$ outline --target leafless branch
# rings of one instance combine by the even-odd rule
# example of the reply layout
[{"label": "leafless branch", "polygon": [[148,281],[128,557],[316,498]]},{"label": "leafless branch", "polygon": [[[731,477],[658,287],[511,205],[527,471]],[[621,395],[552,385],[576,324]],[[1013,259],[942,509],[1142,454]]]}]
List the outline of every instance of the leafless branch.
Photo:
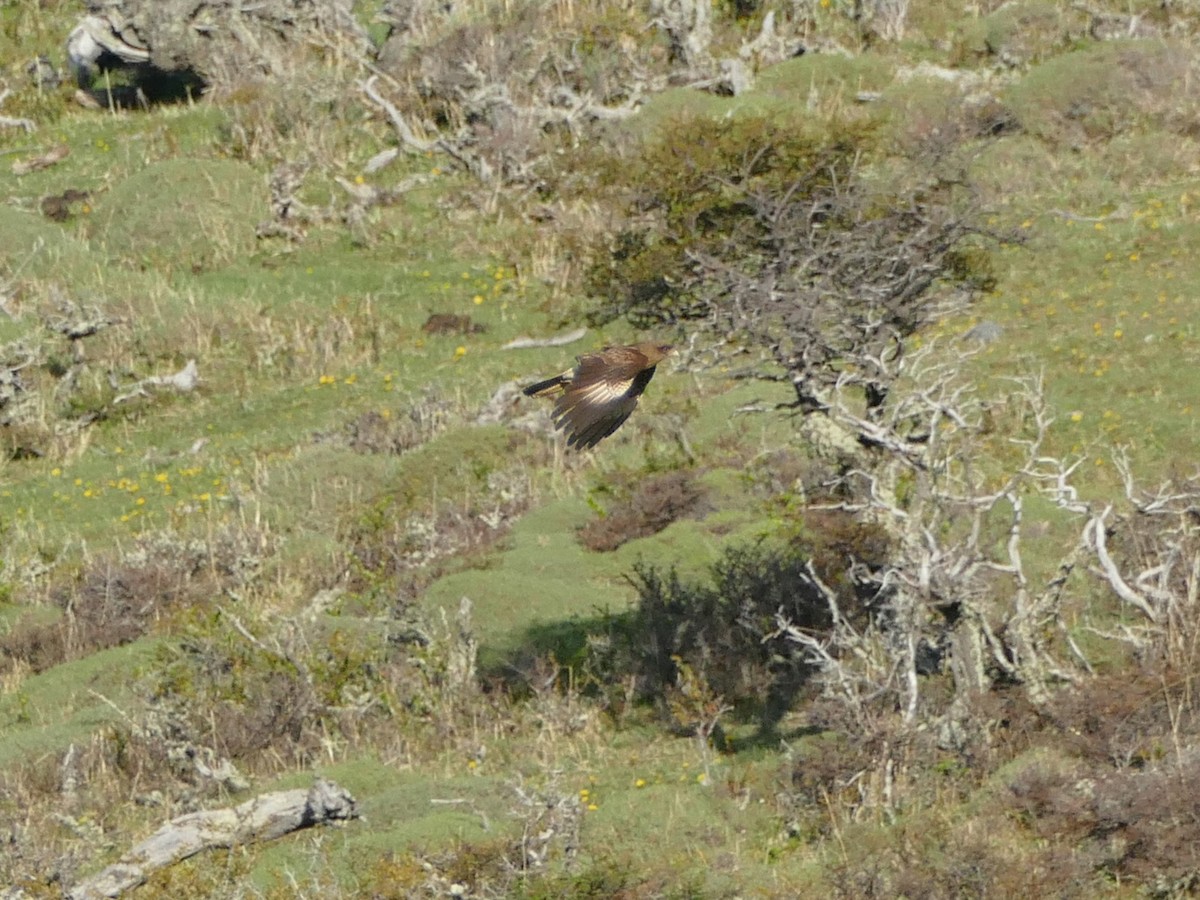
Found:
[{"label": "leafless branch", "polygon": [[1106,520],[1112,511],[1111,505],[1105,507],[1104,511],[1090,519],[1084,531],[1084,537],[1089,547],[1095,554],[1100,566],[1100,573],[1122,601],[1138,609],[1153,623],[1159,622],[1159,614],[1145,597],[1128,585],[1118,567],[1109,554],[1107,548]]},{"label": "leafless branch", "polygon": [[168,387],[182,393],[187,393],[195,389],[200,380],[196,362],[193,358],[180,370],[172,375],[164,376],[149,376],[138,381],[123,391],[114,396],[113,404],[117,405],[139,397],[148,397],[152,395],[148,388]]},{"label": "leafless branch", "polygon": [[411,151],[424,153],[438,148],[439,142],[435,140],[426,140],[418,138],[406,119],[396,106],[380,93],[378,87],[379,75],[372,75],[362,85],[362,89],[367,98],[383,110],[396,133],[401,140],[402,145]]},{"label": "leafless branch", "polygon": [[535,338],[524,336],[518,336],[501,347],[502,350],[521,349],[544,347],[561,346],[576,342],[584,337],[587,332],[587,328],[577,328],[560,334],[545,338]]}]

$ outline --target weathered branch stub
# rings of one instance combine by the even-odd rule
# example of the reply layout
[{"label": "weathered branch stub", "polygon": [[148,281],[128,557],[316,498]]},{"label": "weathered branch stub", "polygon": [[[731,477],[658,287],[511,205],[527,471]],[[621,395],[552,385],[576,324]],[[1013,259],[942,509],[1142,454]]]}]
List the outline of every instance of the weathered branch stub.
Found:
[{"label": "weathered branch stub", "polygon": [[267,793],[232,808],[201,811],[177,817],[135,846],[116,863],[74,885],[67,893],[68,900],[94,900],[117,897],[127,890],[143,883],[154,871],[179,862],[205,850],[276,839],[296,830],[356,818],[358,814],[356,802],[348,792],[332,782],[318,778],[310,788]]}]

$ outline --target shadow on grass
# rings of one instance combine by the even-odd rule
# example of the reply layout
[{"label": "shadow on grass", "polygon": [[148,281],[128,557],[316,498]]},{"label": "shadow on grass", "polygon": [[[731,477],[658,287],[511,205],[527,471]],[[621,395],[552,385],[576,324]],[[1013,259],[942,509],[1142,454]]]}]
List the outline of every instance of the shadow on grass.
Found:
[{"label": "shadow on grass", "polygon": [[589,617],[575,617],[565,620],[536,624],[529,627],[513,642],[500,646],[483,644],[479,651],[479,667],[481,676],[485,682],[499,685],[518,695],[528,692],[535,679],[544,676],[548,661],[555,669],[555,675],[562,684],[578,683],[577,676],[591,665],[589,657],[589,638],[610,636],[617,630],[631,627],[637,615],[635,611],[616,614],[599,613]]},{"label": "shadow on grass", "polygon": [[[642,611],[634,609],[619,613],[604,613],[530,626],[511,646],[482,646],[478,655],[482,681],[515,697],[525,697],[551,688],[559,690],[571,689],[594,698],[611,695],[618,704],[628,697],[629,678],[635,679],[638,686],[633,697],[633,707],[658,720],[664,730],[682,736],[692,733],[669,711],[672,703],[668,695],[675,692],[675,677],[667,681],[640,671],[632,641],[651,641]],[[728,726],[714,746],[723,753],[775,751],[787,742],[823,732],[819,726],[781,727],[787,713],[804,700],[807,679],[781,684],[764,684],[761,695],[739,697],[721,721]]]},{"label": "shadow on grass", "polygon": [[149,65],[127,66],[112,65],[90,79],[84,73],[81,89],[99,107],[117,110],[148,110],[152,106],[191,103],[200,99],[208,86],[199,74],[191,70],[168,72]]}]

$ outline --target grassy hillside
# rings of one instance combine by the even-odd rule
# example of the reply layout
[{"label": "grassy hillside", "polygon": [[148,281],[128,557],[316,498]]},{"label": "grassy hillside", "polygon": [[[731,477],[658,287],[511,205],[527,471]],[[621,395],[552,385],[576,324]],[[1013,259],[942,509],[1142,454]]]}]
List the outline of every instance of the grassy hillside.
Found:
[{"label": "grassy hillside", "polygon": [[[55,897],[175,816],[328,777],[357,797],[360,820],[196,856],[153,875],[134,897],[691,896],[1184,896],[1197,883],[1192,618],[1146,623],[1079,559],[1061,619],[1037,628],[1072,671],[1043,706],[997,663],[970,712],[979,740],[942,740],[955,688],[949,665],[921,677],[925,719],[905,723],[892,701],[867,726],[807,673],[777,715],[763,710],[781,669],[771,608],[749,637],[717,641],[687,605],[730,586],[738,558],[763,571],[809,559],[841,591],[852,561],[870,561],[878,520],[868,509],[813,512],[823,476],[853,470],[852,454],[822,445],[787,381],[743,378],[754,349],[685,320],[652,324],[601,314],[630,271],[596,254],[654,211],[614,202],[688,175],[647,166],[678,134],[729,137],[774,122],[774,133],[864,135],[864,181],[902,185],[951,131],[981,217],[986,274],[968,305],[906,338],[949,361],[965,345],[979,350],[954,365],[996,417],[971,450],[983,479],[999,484],[1033,422],[1015,399],[1014,378],[1043,377],[1048,424],[1042,454],[1073,464],[1078,497],[1131,516],[1120,461],[1147,487],[1195,474],[1200,222],[1196,16],[1153,4],[1103,6],[1129,27],[1116,41],[1070,3],[914,4],[902,33],[852,20],[847,4],[716,4],[713,47],[732,58],[772,11],[811,52],[758,69],[752,90],[732,98],[663,82],[641,110],[581,139],[570,125],[538,133],[558,148],[529,164],[511,133],[475,135],[520,174],[490,181],[449,152],[407,149],[378,171],[366,162],[398,141],[389,118],[358,89],[372,68],[323,47],[298,63],[296,82],[228,85],[195,102],[95,110],[74,102],[75,84],[33,85],[25,65],[43,53],[58,67],[80,4],[0,4],[0,115],[30,119],[33,130],[0,125],[0,801],[2,897]],[[492,401],[502,386],[563,370],[576,354],[647,335],[676,341],[686,352],[661,367],[631,421],[592,453],[567,452],[535,400]],[[626,66],[668,65],[670,44],[641,5],[557,4],[538,27],[577,37],[578,81],[595,95]],[[1026,485],[1024,550],[1032,583],[1047,581],[1080,540],[1081,524]],[[413,30],[433,48],[483,40],[473,28],[532,28],[522,8],[478,1]],[[292,193],[309,218],[283,221],[272,204],[286,168],[302,172]],[[587,322],[588,333],[570,346],[504,349],[518,335],[546,337]],[[429,130],[455,120],[436,100],[403,111]],[[474,326],[441,334],[424,328],[432,313],[468,317]],[[25,175],[11,169],[61,144],[69,156]],[[964,336],[981,321],[1001,326],[996,340],[977,346]],[[194,760],[231,762],[240,778],[205,776]],[[1153,536],[1113,532],[1126,561]],[[416,52],[394,68],[394,84],[418,83]],[[666,633],[702,635],[665,663]],[[159,384],[195,360],[195,389]],[[1004,548],[1006,527],[995,512],[982,546]],[[988,600],[1001,610],[1018,602],[997,577]],[[387,201],[355,206],[355,186],[389,192]],[[378,3],[354,11],[378,42]],[[1184,516],[1178,570],[1195,560]],[[74,191],[64,217],[45,201]],[[665,235],[650,254],[692,239]]]}]

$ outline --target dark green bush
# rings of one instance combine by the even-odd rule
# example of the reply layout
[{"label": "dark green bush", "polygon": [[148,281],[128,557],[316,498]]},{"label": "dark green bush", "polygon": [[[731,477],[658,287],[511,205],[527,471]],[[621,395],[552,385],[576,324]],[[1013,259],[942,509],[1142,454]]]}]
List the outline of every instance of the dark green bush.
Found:
[{"label": "dark green bush", "polygon": [[730,548],[712,567],[707,582],[684,582],[674,569],[665,571],[649,565],[638,565],[630,579],[639,594],[637,609],[625,620],[614,624],[609,658],[599,662],[603,677],[616,683],[634,674],[641,696],[668,710],[671,696],[681,680],[693,680],[701,691],[735,707],[740,713],[757,719],[763,730],[772,730],[792,705],[812,671],[797,645],[779,633],[777,616],[782,615],[796,626],[818,634],[829,629],[831,621],[826,600],[816,587],[805,556],[790,548],[761,543]]},{"label": "dark green bush", "polygon": [[873,124],[849,122],[840,128],[819,130],[774,109],[720,118],[688,112],[672,117],[628,154],[610,154],[596,161],[599,182],[612,201],[634,213],[624,227],[607,238],[607,247],[597,252],[587,277],[588,293],[603,298],[592,314],[598,322],[625,315],[644,325],[702,315],[702,307],[688,288],[695,255],[723,257],[754,241],[755,223],[752,198],[793,192],[809,198],[829,192],[861,153],[872,153],[879,137]]}]

